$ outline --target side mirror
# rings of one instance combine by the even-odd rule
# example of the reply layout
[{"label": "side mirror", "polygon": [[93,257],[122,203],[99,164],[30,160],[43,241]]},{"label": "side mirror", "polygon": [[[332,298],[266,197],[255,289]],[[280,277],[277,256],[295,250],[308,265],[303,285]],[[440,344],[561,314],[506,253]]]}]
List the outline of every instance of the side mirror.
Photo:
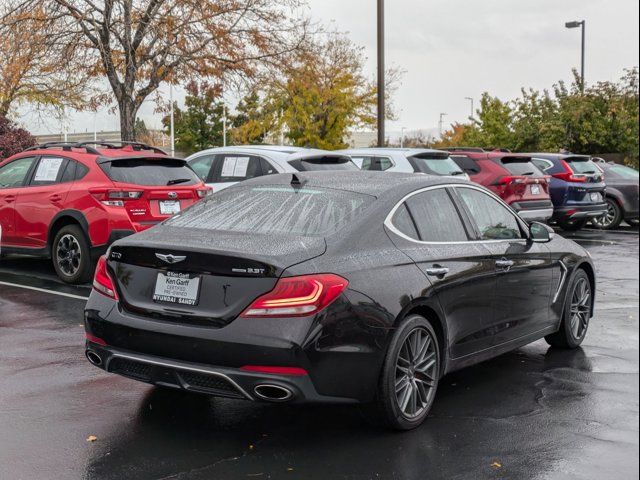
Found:
[{"label": "side mirror", "polygon": [[542,223],[536,222],[532,222],[529,227],[530,237],[531,241],[538,243],[546,243],[551,241],[552,235],[554,232],[552,228]]}]

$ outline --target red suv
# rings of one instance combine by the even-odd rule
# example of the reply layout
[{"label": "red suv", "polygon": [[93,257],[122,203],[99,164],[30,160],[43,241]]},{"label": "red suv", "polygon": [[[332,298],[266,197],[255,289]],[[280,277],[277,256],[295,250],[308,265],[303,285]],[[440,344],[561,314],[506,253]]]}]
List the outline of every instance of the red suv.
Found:
[{"label": "red suv", "polygon": [[554,210],[549,191],[549,177],[533,164],[530,156],[499,151],[485,152],[456,150],[450,157],[470,176],[471,180],[488,188],[499,196],[526,220],[547,222],[553,215]]},{"label": "red suv", "polygon": [[168,157],[163,151],[138,143],[93,143],[51,143],[34,147],[0,162],[0,254],[15,253],[51,257],[57,275],[67,283],[85,283],[91,279],[94,260],[115,240],[151,227],[205,197],[209,190],[184,160]]}]

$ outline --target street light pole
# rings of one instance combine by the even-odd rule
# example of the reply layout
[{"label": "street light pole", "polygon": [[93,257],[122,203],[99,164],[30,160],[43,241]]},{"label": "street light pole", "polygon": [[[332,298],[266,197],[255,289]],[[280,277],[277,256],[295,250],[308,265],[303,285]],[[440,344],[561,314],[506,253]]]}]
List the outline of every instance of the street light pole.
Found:
[{"label": "street light pole", "polygon": [[474,110],[474,99],[471,97],[465,97],[465,99],[470,101],[471,107],[471,114],[469,118],[472,120],[473,120],[475,111]]},{"label": "street light pole", "polygon": [[565,25],[566,28],[571,29],[581,27],[581,74],[580,79],[581,84],[580,86],[581,92],[584,92],[585,84],[585,40],[586,20],[576,21],[566,22]]},{"label": "street light pole", "polygon": [[442,138],[443,128],[443,118],[448,114],[446,113],[440,113],[439,126],[439,134],[440,138]]},{"label": "street light pole", "polygon": [[377,60],[378,64],[377,107],[377,132],[378,136],[377,143],[379,147],[383,147],[385,143],[385,60],[384,45],[385,47],[384,34],[385,25],[384,16],[384,0],[377,0]]},{"label": "street light pole", "polygon": [[174,112],[173,89],[173,85],[174,84],[170,83],[170,147],[171,157],[175,156],[175,144],[174,123]]},{"label": "street light pole", "polygon": [[404,126],[403,128],[402,126],[401,131],[400,148],[404,148],[405,130],[406,130]]}]

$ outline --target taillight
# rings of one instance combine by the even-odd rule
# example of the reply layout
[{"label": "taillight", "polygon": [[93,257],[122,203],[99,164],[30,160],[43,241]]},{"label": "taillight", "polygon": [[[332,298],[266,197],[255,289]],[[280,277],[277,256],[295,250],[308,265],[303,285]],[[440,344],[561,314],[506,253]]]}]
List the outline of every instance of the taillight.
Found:
[{"label": "taillight", "polygon": [[515,184],[521,184],[526,182],[527,178],[528,177],[520,176],[504,176],[499,178],[496,182],[496,184],[502,185]]},{"label": "taillight", "polygon": [[118,190],[98,189],[90,189],[89,191],[93,197],[100,201],[103,205],[120,207],[124,206],[124,202],[128,200],[136,200],[142,197],[143,191]]},{"label": "taillight", "polygon": [[103,346],[107,346],[107,344],[104,340],[89,333],[85,333],[86,340],[93,343]]},{"label": "taillight", "polygon": [[294,317],[311,315],[319,312],[335,301],[348,285],[348,280],[333,274],[319,274],[284,278],[279,279],[274,289],[255,300],[240,316],[245,317]]},{"label": "taillight", "polygon": [[118,299],[114,283],[107,270],[107,263],[106,256],[102,255],[99,259],[97,264],[93,282],[93,288],[98,292],[112,299]]},{"label": "taillight", "polygon": [[562,160],[561,164],[564,170],[563,172],[552,174],[553,177],[568,182],[584,183],[587,182],[587,176],[583,175],[575,175],[573,171],[569,165],[566,161]]},{"label": "taillight", "polygon": [[196,191],[197,193],[198,198],[202,199],[209,195],[213,192],[213,189],[209,187],[208,187],[204,189],[199,189]]}]

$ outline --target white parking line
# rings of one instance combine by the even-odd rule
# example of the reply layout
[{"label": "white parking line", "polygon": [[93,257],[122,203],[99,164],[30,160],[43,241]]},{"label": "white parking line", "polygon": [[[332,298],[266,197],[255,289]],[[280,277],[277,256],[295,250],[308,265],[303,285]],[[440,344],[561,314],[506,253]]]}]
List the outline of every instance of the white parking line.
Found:
[{"label": "white parking line", "polygon": [[36,287],[29,286],[8,282],[0,281],[0,285],[2,285],[30,290],[47,293],[74,299],[87,301],[89,297],[88,297],[50,290],[45,289]]}]

